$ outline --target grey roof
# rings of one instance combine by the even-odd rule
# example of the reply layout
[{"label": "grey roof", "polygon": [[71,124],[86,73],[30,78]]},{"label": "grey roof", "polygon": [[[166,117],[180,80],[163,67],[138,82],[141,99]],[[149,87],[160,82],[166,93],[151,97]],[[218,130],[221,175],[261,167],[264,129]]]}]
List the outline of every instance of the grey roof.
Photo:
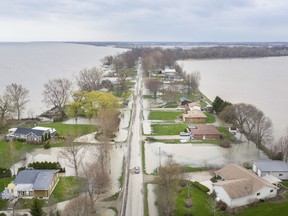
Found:
[{"label": "grey roof", "polygon": [[17,134],[21,134],[26,135],[30,133],[33,133],[37,136],[41,136],[46,132],[42,130],[38,130],[29,128],[17,128],[15,132],[13,133]]},{"label": "grey roof", "polygon": [[288,164],[286,162],[278,160],[261,160],[257,161],[254,161],[254,163],[260,170],[265,172],[266,171],[272,171],[276,172],[279,171],[284,172],[288,172]]},{"label": "grey roof", "polygon": [[49,187],[50,183],[53,178],[54,173],[58,172],[60,170],[23,170],[18,173],[14,182],[16,185],[19,184],[33,184],[33,189],[36,190],[47,190]]}]

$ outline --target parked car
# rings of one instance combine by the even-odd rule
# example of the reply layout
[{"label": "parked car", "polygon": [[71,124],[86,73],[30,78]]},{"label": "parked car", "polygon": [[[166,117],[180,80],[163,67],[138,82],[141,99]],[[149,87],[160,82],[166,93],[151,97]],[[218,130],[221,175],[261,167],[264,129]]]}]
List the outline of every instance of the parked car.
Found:
[{"label": "parked car", "polygon": [[192,134],[189,132],[180,132],[180,136],[190,136]]}]

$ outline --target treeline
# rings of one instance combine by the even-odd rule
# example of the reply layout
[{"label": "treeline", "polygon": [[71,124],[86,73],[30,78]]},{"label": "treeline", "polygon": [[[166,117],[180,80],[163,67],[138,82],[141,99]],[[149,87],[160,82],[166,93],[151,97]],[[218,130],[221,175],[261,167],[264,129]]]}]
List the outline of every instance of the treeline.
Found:
[{"label": "treeline", "polygon": [[[46,162],[37,162],[29,163],[27,167],[30,168],[41,170],[60,170],[58,171],[63,173],[65,172],[65,168],[62,168],[59,162],[50,162],[44,161]],[[25,167],[20,167],[18,170],[18,172],[22,170],[24,170],[27,168]]]}]

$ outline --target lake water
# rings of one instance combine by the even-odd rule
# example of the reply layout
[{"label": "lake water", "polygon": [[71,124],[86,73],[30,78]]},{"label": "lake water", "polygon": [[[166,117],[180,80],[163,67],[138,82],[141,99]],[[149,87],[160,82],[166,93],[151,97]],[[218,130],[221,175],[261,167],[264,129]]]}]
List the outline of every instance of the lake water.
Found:
[{"label": "lake water", "polygon": [[60,78],[66,77],[75,83],[75,75],[76,77],[81,69],[90,68],[94,66],[100,66],[100,59],[108,55],[115,55],[126,50],[110,47],[101,47],[75,44],[61,43],[0,43],[0,73],[1,77],[0,84],[0,94],[2,94],[8,84],[15,83],[21,84],[30,91],[30,101],[27,105],[25,110],[23,113],[23,117],[34,117],[47,109],[47,106],[42,102],[43,98],[42,96],[43,86],[49,79]]},{"label": "lake water", "polygon": [[233,103],[239,103],[241,102],[253,104],[264,112],[273,122],[274,133],[275,137],[281,136],[285,131],[288,125],[288,116],[286,113],[288,109],[288,101],[285,96],[288,90],[288,57],[266,57],[268,58],[233,59],[198,60],[178,61],[185,71],[190,72],[198,71],[201,73],[200,90],[212,100],[217,96],[218,96]]}]

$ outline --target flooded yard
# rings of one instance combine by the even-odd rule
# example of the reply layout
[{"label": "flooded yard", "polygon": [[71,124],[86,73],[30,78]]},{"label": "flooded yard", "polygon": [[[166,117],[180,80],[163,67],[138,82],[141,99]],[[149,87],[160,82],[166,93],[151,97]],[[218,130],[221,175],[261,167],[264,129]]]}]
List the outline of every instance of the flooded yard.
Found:
[{"label": "flooded yard", "polygon": [[145,143],[145,157],[146,173],[154,173],[161,162],[162,166],[165,162],[168,156],[172,156],[174,160],[182,165],[186,165],[196,167],[203,167],[207,166],[214,167],[220,167],[228,163],[233,163],[242,164],[247,162],[250,163],[254,160],[264,159],[268,158],[264,153],[256,148],[255,144],[246,142],[238,144],[233,144],[231,148],[226,149],[214,144],[166,144],[158,142],[154,143]]}]

